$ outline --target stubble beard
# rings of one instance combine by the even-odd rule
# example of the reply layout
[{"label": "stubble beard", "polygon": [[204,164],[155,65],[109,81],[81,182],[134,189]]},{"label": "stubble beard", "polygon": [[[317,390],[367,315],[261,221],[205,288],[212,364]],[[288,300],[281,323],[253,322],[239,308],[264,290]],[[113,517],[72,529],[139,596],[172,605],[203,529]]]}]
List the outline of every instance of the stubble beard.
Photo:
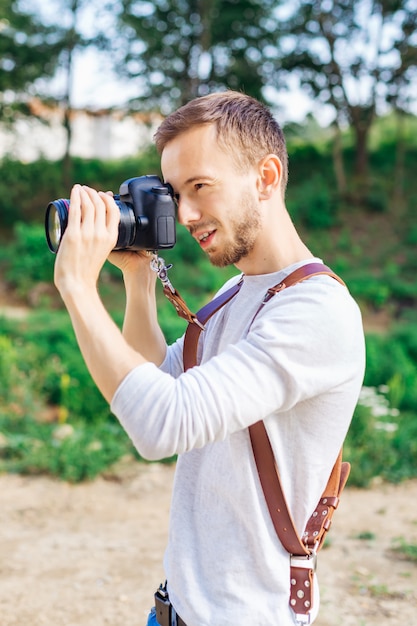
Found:
[{"label": "stubble beard", "polygon": [[229,265],[236,265],[242,259],[248,256],[253,249],[259,232],[261,227],[261,219],[258,202],[251,196],[247,193],[242,193],[241,206],[241,212],[238,221],[236,218],[231,224],[233,234],[233,238],[224,244],[224,249],[218,251],[214,250],[213,251],[207,250],[207,254],[212,265],[218,267],[225,267]]}]

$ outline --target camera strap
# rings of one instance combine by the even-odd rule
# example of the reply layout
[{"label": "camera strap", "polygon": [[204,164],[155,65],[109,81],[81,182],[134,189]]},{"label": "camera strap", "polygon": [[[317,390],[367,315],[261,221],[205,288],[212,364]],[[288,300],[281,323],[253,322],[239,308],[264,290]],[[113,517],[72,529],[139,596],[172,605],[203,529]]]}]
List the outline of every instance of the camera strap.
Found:
[{"label": "camera strap", "polygon": [[[274,527],[280,541],[290,557],[290,596],[289,603],[295,614],[296,623],[301,625],[310,623],[314,594],[314,576],[317,560],[317,553],[322,546],[326,535],[331,525],[332,516],[339,503],[340,496],[349,476],[350,464],[342,461],[342,450],[340,451],[323,494],[309,520],[301,538],[298,534],[283,491],[277,465],[267,431],[262,420],[249,427],[252,448],[263,492]],[[189,323],[185,334],[183,351],[184,367],[185,371],[197,364],[197,347],[200,333],[209,319],[238,293],[243,282],[243,276],[238,283],[207,304],[195,316],[199,323]],[[289,274],[282,282],[268,289],[252,320],[251,324],[264,306],[278,293],[313,276],[327,274],[345,286],[345,283],[325,265],[318,263],[310,263]]]},{"label": "camera strap", "polygon": [[159,257],[157,253],[153,253],[153,257],[150,265],[152,270],[155,271],[163,286],[163,293],[175,308],[179,317],[183,318],[190,324],[194,324],[202,330],[204,330],[204,326],[200,322],[196,314],[193,314],[188,307],[184,300],[173,286],[168,276],[168,270],[172,268],[172,264],[166,265],[163,258]]}]

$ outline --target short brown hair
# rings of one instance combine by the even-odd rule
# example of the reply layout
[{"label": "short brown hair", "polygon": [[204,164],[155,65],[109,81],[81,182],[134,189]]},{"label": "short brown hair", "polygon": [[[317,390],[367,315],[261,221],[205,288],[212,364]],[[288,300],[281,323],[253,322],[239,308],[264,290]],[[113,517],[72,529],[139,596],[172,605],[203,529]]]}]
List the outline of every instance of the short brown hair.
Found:
[{"label": "short brown hair", "polygon": [[216,124],[218,143],[233,155],[239,168],[245,170],[255,165],[266,155],[272,153],[277,155],[282,165],[282,177],[281,188],[284,195],[288,177],[288,158],[285,140],[282,130],[269,109],[252,97],[233,91],[228,91],[199,97],[189,102],[168,116],[162,123],[156,132],[154,137],[157,149],[160,154],[168,143],[182,133],[194,127],[205,124]]}]

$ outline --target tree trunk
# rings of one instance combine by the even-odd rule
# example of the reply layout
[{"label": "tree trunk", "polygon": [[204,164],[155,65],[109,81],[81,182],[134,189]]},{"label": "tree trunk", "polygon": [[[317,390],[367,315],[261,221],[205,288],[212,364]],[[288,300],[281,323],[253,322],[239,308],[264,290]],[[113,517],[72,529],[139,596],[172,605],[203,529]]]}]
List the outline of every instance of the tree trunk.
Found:
[{"label": "tree trunk", "polygon": [[333,126],[334,131],[333,140],[333,163],[335,174],[337,186],[338,194],[342,197],[345,195],[347,186],[346,181],[346,176],[343,155],[342,141],[342,137],[340,127],[336,120]]},{"label": "tree trunk", "polygon": [[405,139],[406,134],[405,131],[405,126],[406,118],[404,112],[397,109],[397,132],[396,155],[394,174],[393,204],[395,211],[402,212],[405,208],[404,185],[405,163],[406,144]]},{"label": "tree trunk", "polygon": [[367,183],[369,171],[369,162],[367,144],[369,131],[369,127],[364,124],[360,124],[354,127],[354,131],[356,139],[355,173],[357,179]]},{"label": "tree trunk", "polygon": [[66,145],[63,163],[63,180],[65,187],[69,189],[73,184],[71,152],[72,130],[72,97],[74,53],[77,42],[77,14],[80,7],[80,0],[71,0],[70,7],[71,10],[72,24],[68,31],[68,39],[66,65],[66,78],[65,93],[63,98],[64,112],[64,120],[63,124],[66,132]]}]

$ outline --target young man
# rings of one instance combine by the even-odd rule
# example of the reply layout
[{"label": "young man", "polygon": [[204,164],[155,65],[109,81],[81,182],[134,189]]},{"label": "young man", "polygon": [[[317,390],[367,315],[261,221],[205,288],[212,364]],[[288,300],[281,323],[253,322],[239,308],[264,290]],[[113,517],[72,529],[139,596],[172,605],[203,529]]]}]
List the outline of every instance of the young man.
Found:
[{"label": "young man", "polygon": [[[123,272],[127,297],[123,335],[111,320],[100,301],[96,285],[100,269],[117,241],[119,211],[110,195],[77,185],[72,190],[68,225],[57,256],[54,280],[69,311],[84,358],[97,384],[141,454],[151,460],[179,454],[172,502],[169,540],[164,562],[170,600],[175,610],[173,622],[193,626],[290,626],[295,616],[289,605],[289,558],[272,525],[252,453],[248,426],[264,420],[289,507],[299,533],[303,530],[322,493],[349,426],[361,386],[364,369],[364,343],[360,312],[345,287],[327,275],[312,277],[275,295],[253,319],[267,290],[301,266],[318,261],[301,240],[286,210],[284,199],[287,176],[287,153],[281,129],[265,106],[240,93],[226,92],[196,99],[165,119],[155,136],[165,181],[171,185],[178,205],[178,217],[216,266],[234,264],[244,276],[240,292],[211,319],[199,338],[198,365],[183,373],[182,339],[168,348],[157,322],[154,289],[155,279],[146,253],[118,252],[109,257]],[[311,623],[319,607],[315,600]]]}]

